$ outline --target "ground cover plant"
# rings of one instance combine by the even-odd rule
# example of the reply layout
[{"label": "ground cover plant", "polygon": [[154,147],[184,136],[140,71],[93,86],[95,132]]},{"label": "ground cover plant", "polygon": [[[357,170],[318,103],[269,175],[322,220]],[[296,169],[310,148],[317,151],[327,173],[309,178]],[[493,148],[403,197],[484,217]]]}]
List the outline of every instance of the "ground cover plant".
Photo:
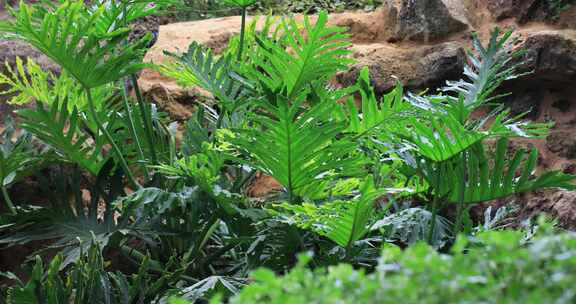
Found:
[{"label": "ground cover plant", "polygon": [[[3,302],[14,303],[159,303],[220,299],[240,303],[333,302],[337,297],[356,302],[364,297],[393,302],[408,295],[429,298],[431,303],[459,300],[521,300],[520,290],[529,288],[543,300],[558,297],[570,302],[575,296],[561,286],[571,279],[573,240],[571,233],[524,239],[525,231],[489,231],[498,225],[473,222],[469,214],[470,207],[507,196],[548,188],[574,189],[574,176],[555,171],[535,175],[538,151],[510,150],[510,139],[545,137],[551,125],[528,122],[498,103],[498,89],[503,82],[523,76],[516,73],[523,52],[514,50],[513,32],[496,29],[485,44],[475,35],[462,80],[447,83],[441,91],[431,94],[406,93],[400,84],[381,98],[373,90],[368,69],[361,70],[356,85],[336,88],[330,81],[353,63],[347,29],[329,26],[326,11],[298,23],[292,16],[262,18],[263,28],[244,22],[241,32],[220,55],[195,42],[183,53],[165,53],[169,61],[157,67],[142,61],[149,37],[131,41],[129,23],[175,4],[171,1],[137,2],[102,1],[88,6],[82,1],[62,0],[55,4],[22,4],[12,12],[14,19],[0,23],[1,37],[26,41],[61,67],[58,75],[44,70],[31,59],[21,58],[0,79],[10,103],[29,106],[16,111],[17,122],[7,121],[0,137],[0,177],[4,207],[0,220],[0,244],[7,248],[27,244],[38,248],[20,268],[31,272],[25,279],[4,272]],[[211,94],[210,101],[199,105],[195,114],[183,127],[182,142],[176,143],[177,124],[141,97],[136,74],[144,68],[154,68],[186,87],[197,85]],[[283,188],[256,200],[247,191],[259,173],[273,177]],[[32,179],[39,181],[40,202],[21,201],[10,193],[12,185]],[[553,285],[543,285],[544,274],[517,278],[513,269],[521,266],[529,272],[548,259],[554,262],[541,271],[557,278]],[[552,244],[548,256],[544,251],[519,266],[518,262],[545,243]],[[225,1],[246,11],[255,1]],[[414,292],[409,279],[430,287]],[[438,280],[446,271],[456,277],[450,282]],[[357,292],[345,293],[335,283],[344,284]],[[479,109],[490,109],[485,117],[472,115]],[[514,288],[501,290],[509,282]]]}]

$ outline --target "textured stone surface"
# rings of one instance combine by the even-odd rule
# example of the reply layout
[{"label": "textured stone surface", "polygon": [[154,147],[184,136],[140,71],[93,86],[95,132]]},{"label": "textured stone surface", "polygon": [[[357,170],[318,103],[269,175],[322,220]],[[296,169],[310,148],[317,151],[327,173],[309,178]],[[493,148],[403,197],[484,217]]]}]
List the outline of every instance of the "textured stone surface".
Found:
[{"label": "textured stone surface", "polygon": [[527,51],[525,56],[526,64],[525,69],[528,71],[534,71],[536,77],[562,82],[573,83],[576,79],[576,42],[574,33],[565,32],[541,31],[542,32],[531,33],[526,39],[522,47]]},{"label": "textured stone surface", "polygon": [[512,115],[518,115],[522,114],[527,113],[526,118],[531,119],[537,119],[540,115],[542,103],[543,102],[545,93],[543,88],[537,87],[533,87],[515,91],[514,94],[506,98],[506,102],[510,108]]},{"label": "textured stone surface", "polygon": [[557,154],[562,157],[570,159],[576,159],[576,134],[573,130],[571,131],[567,131],[555,132],[549,135],[546,142],[548,149],[552,152]]},{"label": "textured stone surface", "polygon": [[453,42],[449,42],[428,47],[415,48],[411,50],[399,50],[395,48],[384,47],[375,50],[359,58],[357,63],[348,71],[337,76],[337,81],[341,84],[346,86],[355,83],[360,70],[365,66],[369,68],[371,77],[376,93],[380,95],[385,93],[394,87],[398,80],[408,89],[415,91],[441,86],[446,79],[458,79],[462,72],[464,61],[464,50],[460,44]]},{"label": "textured stone surface", "polygon": [[448,0],[386,0],[383,5],[385,23],[383,30],[389,33],[389,41],[409,40],[422,41],[428,41],[445,37],[449,35],[463,30],[468,27],[466,16],[466,10],[462,1]]},{"label": "textured stone surface", "polygon": [[553,21],[560,16],[557,16],[560,12],[555,12],[551,4],[552,1],[544,0],[476,0],[479,1],[486,1],[488,9],[489,9],[496,20],[501,20],[507,18],[515,18],[520,23],[525,23],[535,21]]},{"label": "textured stone surface", "polygon": [[559,221],[560,226],[569,229],[576,229],[576,191],[556,190],[549,190],[533,197],[527,201],[525,205],[522,206],[522,214],[527,218],[536,216],[541,213],[546,213],[555,218]]}]

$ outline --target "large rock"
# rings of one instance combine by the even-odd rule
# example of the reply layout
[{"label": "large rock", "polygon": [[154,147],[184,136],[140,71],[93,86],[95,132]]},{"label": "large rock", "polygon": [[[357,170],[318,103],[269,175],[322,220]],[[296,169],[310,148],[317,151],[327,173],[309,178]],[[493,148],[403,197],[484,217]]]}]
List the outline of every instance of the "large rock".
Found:
[{"label": "large rock", "polygon": [[559,18],[561,12],[559,7],[554,7],[553,1],[543,0],[476,0],[479,1],[486,1],[487,7],[491,12],[493,17],[497,20],[502,20],[508,18],[515,18],[520,23],[525,23],[535,21],[554,21]]},{"label": "large rock", "polygon": [[462,1],[450,0],[386,0],[383,5],[384,17],[384,26],[382,30],[389,35],[388,41],[394,41],[405,40],[428,41],[443,38],[451,34],[464,30],[468,27],[468,21],[466,17],[466,8]]},{"label": "large rock", "polygon": [[[560,117],[575,115],[572,94],[564,89],[570,88],[576,80],[576,33],[572,30],[535,30],[530,29],[526,31],[519,31],[520,38],[518,46],[525,51],[525,55],[519,58],[517,62],[522,61],[520,72],[527,72],[528,75],[517,80],[506,82],[502,91],[513,93],[503,99],[505,104],[510,107],[514,115],[528,113],[527,118],[532,120],[541,119],[549,119],[552,114],[558,125]],[[561,123],[565,124],[569,121],[564,119]]]},{"label": "large rock", "polygon": [[546,143],[548,148],[551,152],[555,153],[561,157],[569,159],[576,159],[576,135],[573,129],[569,131],[564,131],[554,132],[547,137],[547,141]]},{"label": "large rock", "polygon": [[535,86],[531,87],[526,87],[515,89],[513,94],[505,97],[504,101],[510,108],[512,115],[520,115],[526,113],[525,118],[532,120],[537,119],[541,113],[541,109],[545,94],[544,88],[539,86]]},{"label": "large rock", "polygon": [[525,71],[534,71],[534,77],[545,80],[549,80],[573,84],[576,79],[576,34],[572,31],[542,31],[533,33],[529,33],[522,47],[526,50],[525,63]]},{"label": "large rock", "polygon": [[545,213],[557,219],[561,227],[572,230],[576,229],[576,191],[556,190],[549,190],[535,195],[526,202],[521,208],[521,214],[526,218],[537,216],[538,214]]},{"label": "large rock", "polygon": [[360,70],[365,67],[369,68],[371,77],[376,93],[380,95],[385,93],[394,87],[399,80],[406,89],[414,91],[442,86],[447,79],[458,79],[462,73],[465,55],[464,50],[460,44],[455,42],[448,42],[429,47],[422,47],[414,49],[401,49],[389,46],[384,46],[361,55],[357,62],[349,71],[337,75],[337,81],[344,86],[353,85],[356,81]]}]

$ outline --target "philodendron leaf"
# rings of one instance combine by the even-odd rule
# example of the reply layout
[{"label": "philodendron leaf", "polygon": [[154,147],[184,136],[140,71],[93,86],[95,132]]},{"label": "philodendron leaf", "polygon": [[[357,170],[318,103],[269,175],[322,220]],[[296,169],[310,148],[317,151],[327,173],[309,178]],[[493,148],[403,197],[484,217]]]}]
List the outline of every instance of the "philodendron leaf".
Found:
[{"label": "philodendron leaf", "polygon": [[476,145],[460,155],[451,162],[438,163],[426,162],[424,171],[428,180],[440,195],[445,196],[451,202],[455,203],[459,202],[472,204],[506,197],[511,195],[549,188],[562,188],[573,191],[576,187],[573,183],[576,176],[554,171],[547,172],[539,176],[535,176],[538,154],[537,149],[532,149],[529,153],[522,149],[517,150],[512,157],[508,157],[509,140],[505,138],[498,141],[496,149],[493,155],[488,155],[482,145]]},{"label": "philodendron leaf", "polygon": [[318,206],[314,204],[307,204],[297,205],[285,204],[277,205],[279,217],[288,223],[296,225],[303,229],[311,230],[328,238],[343,247],[350,247],[355,242],[361,239],[369,230],[369,223],[373,220],[374,202],[384,192],[379,190],[375,189],[373,178],[371,176],[362,184],[359,197],[350,201],[336,201]]},{"label": "philodendron leaf", "polygon": [[[90,10],[82,1],[69,1],[63,1],[57,6],[47,8],[39,4],[32,5],[22,2],[18,10],[12,11],[13,18],[5,22],[0,22],[0,34],[15,39],[25,41],[58,64],[86,88],[94,88],[113,82],[138,71],[146,66],[141,61],[146,46],[150,40],[150,35],[134,43],[126,42],[131,32],[129,28],[109,28],[110,31],[103,34],[97,25],[109,18],[106,5],[102,4],[95,9]],[[119,9],[116,14],[122,13]]]}]

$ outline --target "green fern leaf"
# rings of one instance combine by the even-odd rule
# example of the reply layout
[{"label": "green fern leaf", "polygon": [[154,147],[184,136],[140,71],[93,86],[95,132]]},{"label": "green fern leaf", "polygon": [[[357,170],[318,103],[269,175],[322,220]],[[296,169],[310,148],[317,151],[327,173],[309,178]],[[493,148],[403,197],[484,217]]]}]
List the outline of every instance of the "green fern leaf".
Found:
[{"label": "green fern leaf", "polygon": [[213,55],[211,50],[193,41],[186,53],[179,55],[165,51],[164,53],[174,60],[159,67],[159,70],[165,75],[176,80],[178,84],[184,87],[191,87],[196,86],[204,89],[212,94],[226,106],[232,106],[241,96],[243,87],[246,83],[241,81],[240,77],[233,72],[232,56],[222,56],[217,58]]},{"label": "green fern leaf", "polygon": [[6,187],[26,175],[30,171],[34,171],[40,162],[40,159],[35,154],[31,144],[31,134],[25,132],[21,132],[17,136],[13,121],[9,115],[4,124],[4,130],[0,131],[0,187]]},{"label": "green fern leaf", "polygon": [[537,164],[538,151],[534,148],[526,157],[526,151],[518,150],[511,159],[506,157],[509,139],[505,138],[498,141],[496,150],[492,161],[487,157],[482,145],[476,145],[452,161],[439,164],[428,163],[425,170],[428,180],[441,195],[446,197],[450,202],[477,203],[506,197],[511,195],[549,188],[555,188],[576,189],[575,185],[571,182],[575,180],[576,176],[566,174],[556,171],[549,172],[539,177],[533,177]]},{"label": "green fern leaf", "polygon": [[280,204],[275,206],[278,211],[274,213],[288,223],[296,225],[303,229],[311,230],[330,239],[342,247],[350,247],[355,242],[361,239],[370,229],[369,224],[373,220],[374,202],[383,192],[375,189],[373,179],[370,177],[365,180],[361,187],[361,195],[356,199],[349,201],[335,201],[325,204],[319,206],[312,204],[292,205],[294,204]]},{"label": "green fern leaf", "polygon": [[361,70],[358,80],[357,86],[361,96],[361,108],[362,112],[358,114],[358,108],[352,99],[349,99],[346,107],[349,114],[350,124],[346,131],[364,135],[369,134],[380,129],[387,123],[398,124],[400,119],[402,119],[401,114],[408,109],[407,104],[403,102],[403,88],[399,83],[394,90],[384,96],[379,102],[370,81],[369,71],[366,67]]},{"label": "green fern leaf", "polygon": [[461,153],[489,136],[489,133],[483,132],[469,131],[451,116],[442,116],[437,118],[433,117],[429,117],[429,123],[424,123],[416,118],[409,119],[409,123],[412,128],[406,130],[407,135],[399,135],[405,138],[413,146],[419,154],[436,162],[440,162],[445,161]]},{"label": "green fern leaf", "polygon": [[[88,106],[88,100],[86,95],[79,84],[64,71],[57,77],[50,72],[46,71],[29,57],[25,63],[17,56],[15,68],[6,65],[6,74],[0,74],[0,85],[4,85],[8,88],[0,93],[1,96],[9,96],[8,103],[19,105],[37,101],[50,107],[54,101],[63,100],[67,100],[67,107],[70,113],[76,108],[80,110],[86,110]],[[93,89],[94,100],[100,102],[95,105],[98,110],[104,106],[100,103],[111,96],[111,87],[107,86],[104,86]]]},{"label": "green fern leaf", "polygon": [[286,89],[285,93],[288,98],[293,98],[313,82],[325,81],[333,77],[335,73],[346,69],[354,61],[347,57],[351,52],[349,48],[351,44],[348,40],[348,35],[344,33],[347,29],[327,26],[328,16],[327,12],[321,12],[315,24],[311,24],[309,17],[304,17],[303,31],[294,18],[284,19],[282,23],[284,34],[281,40],[286,44],[264,37],[256,37],[257,41],[260,46],[258,55],[251,57],[254,61],[250,75],[250,79],[257,79],[271,91],[280,91]]},{"label": "green fern leaf", "polygon": [[109,157],[104,157],[103,149],[106,142],[102,136],[96,136],[94,141],[83,129],[83,121],[82,116],[76,108],[71,112],[68,111],[67,102],[64,101],[52,104],[48,109],[42,104],[38,102],[36,109],[22,109],[17,112],[22,121],[20,126],[56,150],[64,159],[77,164],[92,174],[96,176]]},{"label": "green fern leaf", "polygon": [[322,121],[321,117],[324,117],[334,109],[335,105],[330,102],[322,102],[301,113],[300,109],[303,102],[303,98],[291,104],[281,95],[270,96],[276,99],[259,103],[267,113],[258,113],[253,115],[252,119],[255,129],[240,130],[238,137],[230,140],[240,148],[248,152],[252,159],[251,163],[276,179],[286,188],[289,194],[294,194],[298,196],[307,196],[314,195],[303,190],[317,187],[315,191],[319,191],[324,181],[342,173],[351,174],[359,170],[354,166],[360,166],[356,160],[348,155],[355,149],[354,145],[344,139],[338,140],[336,136],[346,128],[345,123],[336,121]]},{"label": "green fern leaf", "polygon": [[65,1],[58,7],[46,12],[41,8],[22,3],[17,11],[13,12],[14,20],[0,23],[0,31],[6,38],[19,39],[27,42],[58,64],[86,88],[94,88],[117,80],[134,73],[145,66],[141,61],[143,50],[149,39],[145,38],[135,43],[125,43],[129,35],[130,30],[126,28],[118,28],[104,34],[95,24],[99,24],[106,9],[106,5],[100,5],[95,11],[88,11],[82,1]]}]

